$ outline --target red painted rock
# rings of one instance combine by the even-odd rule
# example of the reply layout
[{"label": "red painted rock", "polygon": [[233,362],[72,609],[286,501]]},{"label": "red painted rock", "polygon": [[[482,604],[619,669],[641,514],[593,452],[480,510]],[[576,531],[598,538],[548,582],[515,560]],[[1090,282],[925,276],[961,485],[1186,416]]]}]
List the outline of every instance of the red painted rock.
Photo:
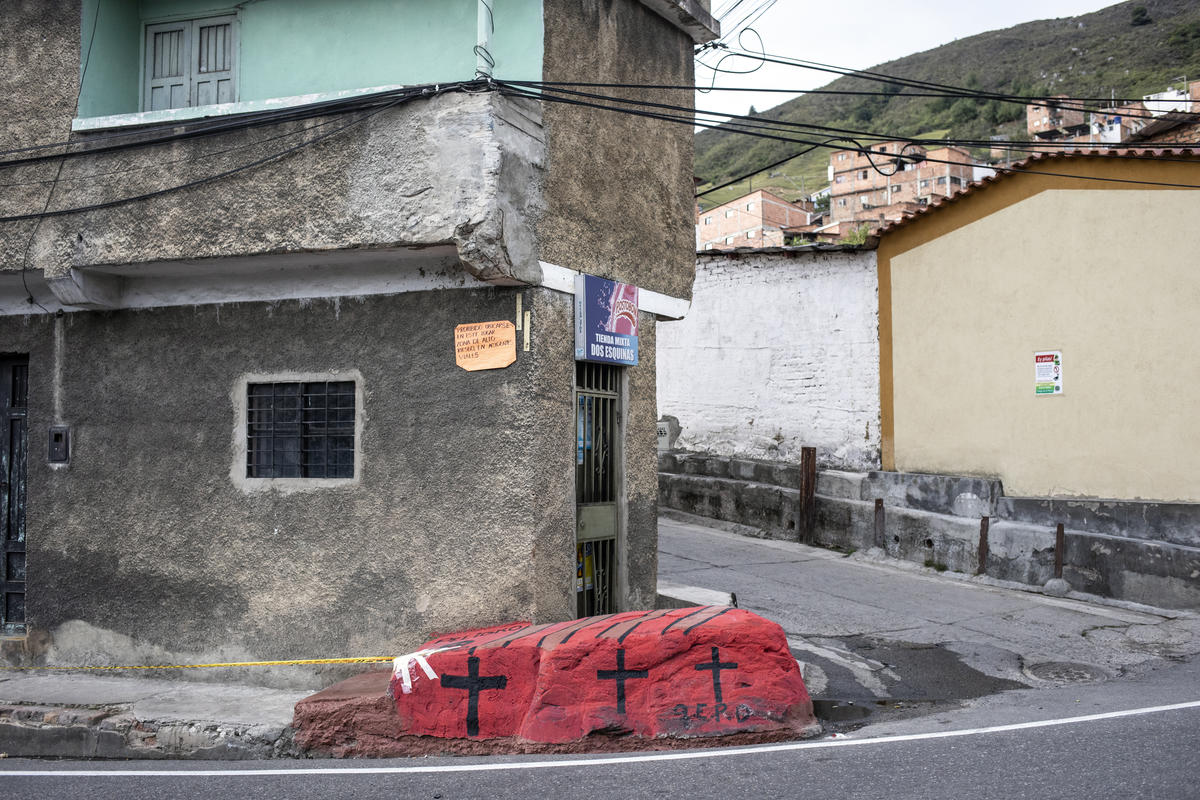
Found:
[{"label": "red painted rock", "polygon": [[816,732],[811,702],[781,627],[748,611],[723,607],[702,607],[616,614],[537,626],[523,623],[442,636],[425,643],[421,658],[401,657],[390,684],[403,735],[480,739],[514,738],[532,742],[563,743],[581,739],[593,733],[630,733],[643,738],[712,736],[761,731]]}]

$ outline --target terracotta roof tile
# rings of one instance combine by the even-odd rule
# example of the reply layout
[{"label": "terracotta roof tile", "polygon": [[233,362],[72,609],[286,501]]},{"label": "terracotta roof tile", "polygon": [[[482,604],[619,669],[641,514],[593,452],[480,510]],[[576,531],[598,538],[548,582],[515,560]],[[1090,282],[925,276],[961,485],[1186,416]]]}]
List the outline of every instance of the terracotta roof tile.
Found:
[{"label": "terracotta roof tile", "polygon": [[1102,157],[1109,158],[1200,157],[1200,146],[1162,147],[1098,148],[1034,154],[1005,168],[998,168],[997,174],[970,183],[962,190],[952,195],[939,197],[924,208],[912,213],[905,213],[901,219],[890,222],[879,230],[876,235],[882,236],[970,195],[976,194],[991,185],[1040,163],[1071,159]]}]

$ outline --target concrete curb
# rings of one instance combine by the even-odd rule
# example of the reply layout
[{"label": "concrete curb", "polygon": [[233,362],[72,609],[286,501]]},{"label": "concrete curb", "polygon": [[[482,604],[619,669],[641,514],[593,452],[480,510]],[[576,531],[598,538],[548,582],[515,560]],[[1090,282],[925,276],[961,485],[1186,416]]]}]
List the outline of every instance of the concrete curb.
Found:
[{"label": "concrete curb", "polygon": [[301,757],[293,742],[293,729],[263,724],[232,724],[219,722],[139,719],[124,707],[59,707],[40,705],[2,705],[0,709],[0,753],[8,757],[92,759],[159,759],[238,760]]}]

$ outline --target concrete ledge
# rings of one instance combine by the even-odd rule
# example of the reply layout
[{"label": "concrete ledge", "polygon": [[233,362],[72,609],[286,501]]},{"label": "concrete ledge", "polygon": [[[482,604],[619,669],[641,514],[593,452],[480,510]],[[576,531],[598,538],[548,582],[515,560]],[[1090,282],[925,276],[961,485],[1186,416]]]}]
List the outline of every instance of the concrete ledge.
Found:
[{"label": "concrete ledge", "polygon": [[[943,570],[974,574],[978,571],[980,517],[989,516],[989,549],[984,573],[990,578],[1041,587],[1054,576],[1055,525],[1065,525],[1064,577],[1074,591],[1166,608],[1200,608],[1200,504],[1175,504],[1135,501],[1005,498],[1000,481],[986,478],[881,472],[855,473],[827,470],[818,472],[816,499],[816,543],[848,551],[876,548],[888,556]],[[718,520],[725,526],[751,526],[760,537],[795,539],[800,469],[795,465],[674,452],[660,455],[659,506]],[[876,541],[875,500],[883,500],[884,536]]]},{"label": "concrete ledge", "polygon": [[731,593],[721,592],[704,588],[664,583],[659,582],[655,609],[671,609],[704,606],[729,606],[736,607],[735,599]]},{"label": "concrete ledge", "polygon": [[1005,497],[998,500],[997,514],[1008,519],[1052,527],[1059,522],[1070,528],[1126,537],[1160,541],[1191,547],[1200,547],[1200,503],[1163,503],[1148,501],[1130,501],[1095,499],[1070,499],[1023,497]]},{"label": "concrete ledge", "polygon": [[239,760],[296,757],[291,728],[260,725],[233,725],[184,721],[165,723],[138,720],[131,714],[119,710],[63,708],[34,706],[0,706],[0,752],[10,757],[90,759],[146,759]]}]

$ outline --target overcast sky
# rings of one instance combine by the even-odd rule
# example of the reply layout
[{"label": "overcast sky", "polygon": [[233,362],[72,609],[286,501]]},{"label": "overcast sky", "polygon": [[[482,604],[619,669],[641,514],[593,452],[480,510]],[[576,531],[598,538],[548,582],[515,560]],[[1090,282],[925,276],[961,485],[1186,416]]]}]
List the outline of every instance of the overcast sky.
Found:
[{"label": "overcast sky", "polygon": [[[1003,0],[999,2],[977,3],[960,0],[836,0],[778,0],[753,26],[761,35],[765,52],[857,69],[863,69],[982,32],[1039,19],[1072,17],[1114,4],[1103,0]],[[733,86],[805,89],[816,88],[837,77],[831,74],[777,65],[764,65],[756,72],[740,75],[718,74],[716,86]],[[752,104],[760,112],[793,98],[793,94],[737,92],[697,93],[697,109],[744,114]],[[727,24],[735,24],[747,8],[753,8],[761,0],[744,0]],[[711,83],[713,72],[697,65],[696,80],[698,85]],[[745,69],[749,66],[743,59],[729,59],[723,68]],[[714,12],[729,6],[734,0],[713,0]],[[747,49],[757,40],[747,37],[741,45]],[[713,53],[708,53],[703,61],[717,63]],[[726,40],[733,48],[739,46],[736,40]]]}]

